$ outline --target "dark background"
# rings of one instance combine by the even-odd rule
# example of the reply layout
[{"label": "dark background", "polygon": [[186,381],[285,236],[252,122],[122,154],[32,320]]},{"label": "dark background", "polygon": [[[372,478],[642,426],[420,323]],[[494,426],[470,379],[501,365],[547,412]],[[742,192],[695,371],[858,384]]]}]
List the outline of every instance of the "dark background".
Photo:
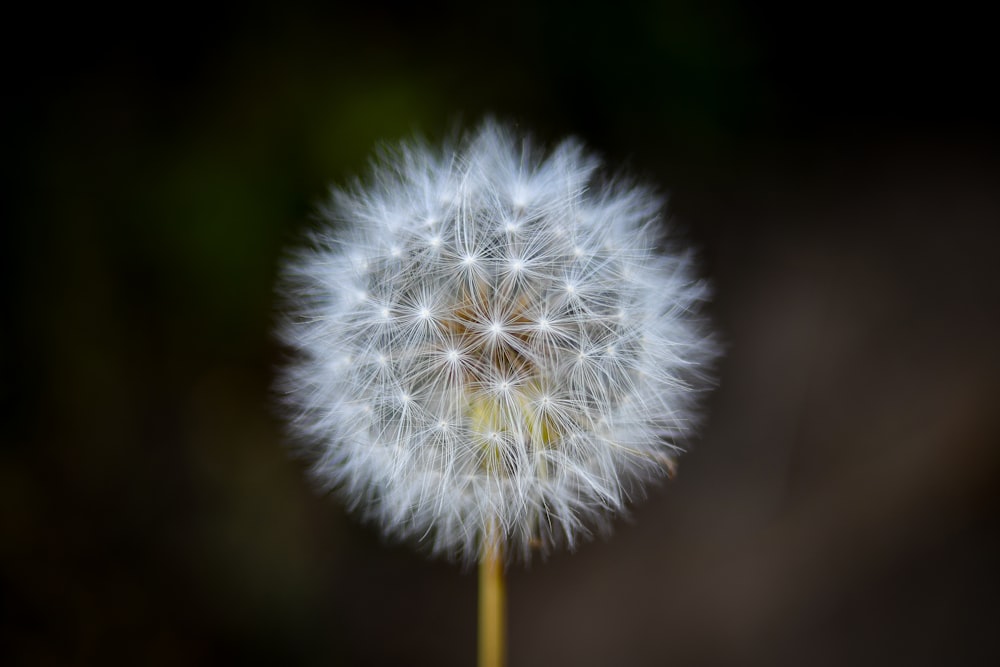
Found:
[{"label": "dark background", "polygon": [[391,545],[309,487],[302,464],[288,457],[269,387],[282,355],[272,337],[275,275],[284,249],[296,242],[329,187],[363,171],[373,147],[421,132],[434,142],[492,112],[550,142],[574,133],[611,162],[670,191],[670,215],[687,239],[699,245],[718,296],[710,310],[729,346],[703,435],[681,462],[679,478],[649,496],[609,539],[510,572],[511,665],[778,665],[995,664],[1000,657],[998,482],[1000,451],[997,252],[1000,194],[994,24],[959,3],[926,8],[845,2],[822,6],[687,1],[648,5],[509,2],[487,8],[419,4],[400,13],[375,2],[356,8],[147,5],[16,10],[4,18],[0,263],[5,284],[0,363],[0,662],[11,665],[471,664],[475,649],[475,575],[449,563],[428,562],[408,545]]}]

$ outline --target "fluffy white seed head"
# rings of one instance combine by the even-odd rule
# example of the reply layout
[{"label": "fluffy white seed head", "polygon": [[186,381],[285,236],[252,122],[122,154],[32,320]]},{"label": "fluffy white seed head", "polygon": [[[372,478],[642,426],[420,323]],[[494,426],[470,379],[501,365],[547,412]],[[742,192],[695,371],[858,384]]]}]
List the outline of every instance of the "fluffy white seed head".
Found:
[{"label": "fluffy white seed head", "polygon": [[434,553],[469,561],[478,557],[489,527],[502,531],[508,555],[528,560],[532,550],[568,546],[605,529],[648,482],[672,470],[674,456],[694,425],[697,396],[708,386],[707,370],[718,351],[697,312],[709,291],[693,274],[690,253],[657,251],[661,201],[645,187],[594,183],[599,162],[570,140],[545,156],[501,126],[488,122],[457,146],[439,152],[422,145],[405,145],[376,162],[369,182],[335,193],[324,226],[285,269],[292,314],[281,333],[296,355],[283,381],[294,431],[312,456],[316,478],[393,537],[419,539]]}]

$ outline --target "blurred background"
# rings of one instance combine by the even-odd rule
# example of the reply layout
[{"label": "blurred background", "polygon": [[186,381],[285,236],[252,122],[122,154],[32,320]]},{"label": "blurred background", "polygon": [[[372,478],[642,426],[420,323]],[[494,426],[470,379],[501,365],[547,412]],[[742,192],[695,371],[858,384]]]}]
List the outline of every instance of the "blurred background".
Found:
[{"label": "blurred background", "polygon": [[280,8],[160,6],[16,10],[5,18],[0,270],[5,281],[0,363],[0,663],[23,665],[468,665],[475,658],[475,574],[384,541],[309,486],[302,463],[288,456],[270,387],[283,355],[273,338],[276,269],[334,184],[364,171],[374,147],[420,133],[435,142],[491,112],[550,142],[572,133],[616,165],[669,191],[671,221],[682,237],[698,245],[718,295],[710,310],[729,346],[705,428],[671,483],[652,491],[610,538],[509,573],[511,665],[775,665],[998,664],[1000,547],[999,273],[1000,173],[995,36],[987,19],[955,3],[928,10],[848,1],[824,7],[728,1],[541,5],[516,1],[483,7],[422,3],[398,12],[375,2],[353,8],[283,3]]}]

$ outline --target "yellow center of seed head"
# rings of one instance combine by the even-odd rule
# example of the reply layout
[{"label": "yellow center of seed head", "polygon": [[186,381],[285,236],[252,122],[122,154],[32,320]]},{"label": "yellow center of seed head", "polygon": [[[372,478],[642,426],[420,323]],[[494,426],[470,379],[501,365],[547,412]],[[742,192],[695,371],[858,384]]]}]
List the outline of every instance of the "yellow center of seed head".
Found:
[{"label": "yellow center of seed head", "polygon": [[[468,403],[467,411],[470,427],[483,453],[482,468],[491,473],[511,476],[516,470],[519,458],[517,448],[522,445],[528,455],[552,448],[561,434],[558,425],[546,409],[546,399],[537,382],[530,382],[522,389],[514,389],[502,400],[480,391],[475,392]],[[544,466],[539,467],[544,473]]]},{"label": "yellow center of seed head", "polygon": [[[453,307],[448,327],[451,333],[469,340],[472,330],[481,330],[485,325],[496,335],[489,341],[484,341],[469,353],[486,361],[491,372],[469,370],[465,381],[481,387],[499,377],[524,378],[526,382],[504,381],[497,386],[498,391],[492,392],[479,388],[469,390],[465,413],[477,447],[481,450],[481,469],[495,475],[512,476],[517,472],[519,461],[555,446],[562,434],[556,419],[552,416],[550,400],[539,376],[540,368],[515,348],[511,341],[499,335],[506,324],[523,324],[528,322],[528,302],[524,295],[502,294],[480,282],[465,294],[463,299]],[[484,315],[493,299],[500,299],[510,304],[503,323],[490,320]],[[546,467],[544,461],[536,458],[537,474],[545,475]],[[512,334],[527,345],[529,339],[522,333]]]}]

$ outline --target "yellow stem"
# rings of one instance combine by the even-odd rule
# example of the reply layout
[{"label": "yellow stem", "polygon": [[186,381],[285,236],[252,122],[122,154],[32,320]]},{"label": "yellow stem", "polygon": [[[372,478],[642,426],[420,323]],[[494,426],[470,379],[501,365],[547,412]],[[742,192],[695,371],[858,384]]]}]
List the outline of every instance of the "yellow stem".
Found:
[{"label": "yellow stem", "polygon": [[485,537],[483,555],[479,565],[479,632],[478,663],[479,667],[504,667],[506,660],[506,602],[504,570],[501,541],[494,527]]}]

